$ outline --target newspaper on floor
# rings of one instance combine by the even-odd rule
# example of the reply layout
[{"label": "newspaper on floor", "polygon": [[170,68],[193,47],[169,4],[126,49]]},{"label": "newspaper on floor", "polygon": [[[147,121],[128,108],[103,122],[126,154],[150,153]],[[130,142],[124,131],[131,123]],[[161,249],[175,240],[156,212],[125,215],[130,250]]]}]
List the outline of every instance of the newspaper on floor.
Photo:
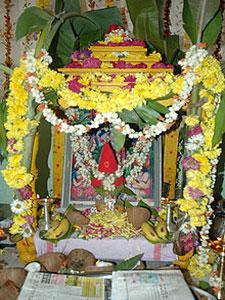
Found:
[{"label": "newspaper on floor", "polygon": [[112,296],[111,300],[182,300],[195,300],[187,284],[184,279],[182,274],[180,270],[147,270],[145,271],[128,271],[114,272],[112,278]]},{"label": "newspaper on floor", "polygon": [[60,274],[56,274],[33,272],[29,272],[26,279],[19,296],[17,300],[60,300],[64,299],[69,300],[106,300],[110,299],[111,291],[111,278],[92,277],[88,277],[71,275]]}]

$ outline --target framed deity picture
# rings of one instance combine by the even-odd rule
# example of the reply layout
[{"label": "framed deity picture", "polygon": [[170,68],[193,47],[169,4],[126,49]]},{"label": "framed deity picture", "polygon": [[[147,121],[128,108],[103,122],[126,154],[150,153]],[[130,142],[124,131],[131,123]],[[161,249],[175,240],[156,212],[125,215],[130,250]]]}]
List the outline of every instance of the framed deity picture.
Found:
[{"label": "framed deity picture", "polygon": [[[138,202],[141,199],[151,206],[156,208],[160,206],[162,185],[162,138],[158,137],[152,144],[149,150],[149,154],[143,166],[141,171],[131,184],[126,186],[133,192],[133,195],[122,194],[120,195],[121,199],[127,199],[134,204]],[[75,204],[77,208],[81,208],[89,207],[94,204],[95,200],[97,200],[99,195],[91,184],[86,183],[79,170],[75,167],[76,157],[76,152],[73,148],[69,133],[65,135],[64,154],[63,173],[62,196],[61,207],[65,208],[70,204]],[[99,157],[99,151],[101,151],[101,138],[99,138],[92,151],[96,158],[96,161]]]}]

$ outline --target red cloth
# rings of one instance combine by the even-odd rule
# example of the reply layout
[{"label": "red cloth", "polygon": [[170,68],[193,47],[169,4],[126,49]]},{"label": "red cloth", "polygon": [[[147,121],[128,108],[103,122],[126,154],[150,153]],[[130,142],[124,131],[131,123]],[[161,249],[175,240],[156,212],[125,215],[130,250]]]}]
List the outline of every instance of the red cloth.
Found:
[{"label": "red cloth", "polygon": [[102,149],[99,160],[99,163],[98,170],[101,172],[112,174],[118,169],[117,163],[115,158],[114,153],[108,142],[106,142]]}]

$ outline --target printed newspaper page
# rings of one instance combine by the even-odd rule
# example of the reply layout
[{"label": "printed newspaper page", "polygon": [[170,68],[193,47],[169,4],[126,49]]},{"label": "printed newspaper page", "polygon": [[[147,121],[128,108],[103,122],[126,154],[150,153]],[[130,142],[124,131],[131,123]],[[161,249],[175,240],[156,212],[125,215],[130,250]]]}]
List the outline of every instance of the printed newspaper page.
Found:
[{"label": "printed newspaper page", "polygon": [[158,271],[154,270],[153,271],[149,270],[150,271],[132,271],[114,272],[112,278],[112,296],[111,300],[175,300],[179,300],[183,299],[188,300],[194,300],[194,298],[186,283],[180,270],[162,270]]},{"label": "printed newspaper page", "polygon": [[26,279],[19,296],[18,300],[60,300],[64,299],[69,300],[106,300],[110,299],[111,289],[111,279],[107,279],[95,277],[85,277],[72,275],[58,274],[42,273],[34,272],[29,272]]}]

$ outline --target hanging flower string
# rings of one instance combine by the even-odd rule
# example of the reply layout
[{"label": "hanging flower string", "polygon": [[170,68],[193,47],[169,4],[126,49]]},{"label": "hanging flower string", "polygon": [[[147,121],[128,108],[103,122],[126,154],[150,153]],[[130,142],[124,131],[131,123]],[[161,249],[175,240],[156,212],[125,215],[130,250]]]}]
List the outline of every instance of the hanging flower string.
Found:
[{"label": "hanging flower string", "polygon": [[9,153],[8,164],[5,170],[1,171],[6,182],[11,188],[16,189],[16,197],[11,205],[11,209],[14,215],[13,218],[13,224],[10,229],[10,234],[20,234],[24,237],[28,237],[31,235],[32,231],[31,227],[34,221],[32,214],[32,209],[33,203],[31,199],[32,193],[30,185],[33,178],[32,174],[29,173],[23,163],[24,138],[28,135],[30,131],[38,125],[37,121],[28,118],[28,109],[29,94],[24,85],[26,78],[26,69],[23,61],[20,67],[14,69],[13,74],[10,80],[10,93],[7,99],[8,112],[7,117],[7,121],[4,126],[7,130],[7,134],[8,144],[7,149]]},{"label": "hanging flower string", "polygon": [[76,158],[75,166],[81,174],[85,184],[90,185],[94,178],[96,185],[98,181],[100,185],[101,181],[102,182],[104,190],[109,191],[114,191],[117,185],[116,179],[124,175],[126,169],[133,167],[130,173],[126,178],[126,181],[129,185],[133,182],[141,170],[147,158],[151,144],[151,141],[143,139],[137,141],[134,146],[133,153],[128,153],[127,157],[123,160],[116,171],[115,173],[109,174],[101,172],[98,168],[98,164],[94,158],[91,151],[90,142],[90,138],[86,135],[79,137],[76,135],[71,135],[72,144],[72,148]]},{"label": "hanging flower string", "polygon": [[[201,65],[196,67],[197,74],[195,82],[202,85],[199,92],[200,101],[202,102],[201,109],[201,116],[193,115],[186,116],[185,122],[189,129],[187,133],[188,137],[186,145],[189,155],[184,159],[182,163],[186,176],[186,185],[183,191],[183,199],[177,200],[181,210],[187,213],[188,220],[181,228],[184,232],[188,227],[196,231],[200,226],[200,237],[201,243],[196,254],[192,258],[188,267],[193,276],[197,278],[202,278],[208,275],[212,271],[212,267],[209,262],[210,256],[210,250],[208,246],[209,235],[208,237],[211,222],[211,218],[213,211],[210,205],[213,201],[213,191],[216,175],[216,167],[221,150],[218,146],[213,147],[212,142],[215,124],[215,115],[220,99],[219,94],[224,88],[224,77],[221,71],[219,63],[215,58],[210,56],[205,58]],[[210,281],[218,284],[218,280],[212,280]],[[184,65],[189,63],[184,61]]]}]

